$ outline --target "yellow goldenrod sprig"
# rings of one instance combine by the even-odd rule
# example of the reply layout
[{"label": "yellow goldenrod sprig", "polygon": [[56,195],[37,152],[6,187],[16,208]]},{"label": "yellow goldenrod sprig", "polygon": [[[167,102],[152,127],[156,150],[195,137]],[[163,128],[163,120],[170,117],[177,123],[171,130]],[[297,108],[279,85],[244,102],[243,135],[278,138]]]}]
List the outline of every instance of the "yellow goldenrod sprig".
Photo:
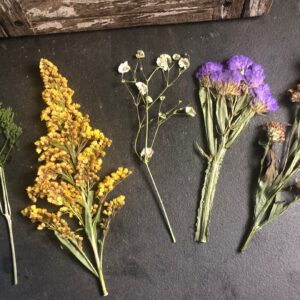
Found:
[{"label": "yellow goldenrod sprig", "polygon": [[[126,168],[121,167],[101,181],[98,174],[101,169],[102,163],[106,148],[110,146],[112,141],[99,130],[91,128],[89,116],[83,114],[79,111],[80,105],[73,102],[72,97],[74,93],[68,86],[67,79],[60,75],[56,66],[45,58],[40,60],[40,70],[45,88],[42,94],[43,99],[47,106],[41,113],[41,120],[45,121],[47,129],[47,135],[43,136],[35,143],[40,165],[33,185],[27,188],[28,197],[35,203],[43,199],[53,205],[53,211],[49,211],[45,208],[39,208],[35,204],[22,210],[22,214],[27,217],[34,223],[38,223],[37,229],[41,230],[45,228],[53,231],[63,246],[69,249],[78,260],[99,279],[104,295],[108,295],[104,279],[102,266],[104,242],[108,232],[111,220],[125,203],[125,196],[121,195],[111,200],[107,198],[108,194],[113,191],[117,184],[129,176],[132,172]],[[93,260],[88,257],[85,248],[89,245],[94,255]],[[77,228],[72,229],[73,222],[68,222],[72,217],[76,219]]]}]

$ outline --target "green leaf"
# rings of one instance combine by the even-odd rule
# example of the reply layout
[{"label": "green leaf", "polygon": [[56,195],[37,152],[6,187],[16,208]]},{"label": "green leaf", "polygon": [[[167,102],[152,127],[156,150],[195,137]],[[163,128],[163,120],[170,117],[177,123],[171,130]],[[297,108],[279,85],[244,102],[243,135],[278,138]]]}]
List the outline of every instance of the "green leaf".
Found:
[{"label": "green leaf", "polygon": [[92,273],[96,276],[98,277],[98,273],[96,271],[94,267],[90,261],[84,253],[77,248],[68,240],[62,237],[58,232],[54,231],[55,235],[63,246],[65,246],[81,263]]},{"label": "green leaf", "polygon": [[228,123],[228,110],[226,98],[224,96],[220,96],[217,98],[216,105],[216,116],[219,127],[222,134],[224,133],[226,126],[227,121]]},{"label": "green leaf", "polygon": [[231,134],[229,135],[226,147],[229,148],[236,139],[241,132],[248,124],[251,119],[254,115],[254,113],[252,110],[248,109],[241,114],[233,124],[231,127]]},{"label": "green leaf", "polygon": [[295,153],[296,150],[298,149],[299,145],[297,141],[294,141],[292,145],[289,150],[289,156]]},{"label": "green leaf", "polygon": [[240,112],[240,111],[244,109],[249,105],[250,101],[249,95],[246,94],[240,97],[238,97],[234,110],[235,115],[236,114]]},{"label": "green leaf", "polygon": [[280,192],[277,197],[276,195],[276,199],[273,205],[272,209],[270,213],[269,220],[270,221],[276,218],[282,214],[291,206],[300,200],[300,197],[298,196],[294,198],[291,202],[281,201],[280,194]]},{"label": "green leaf", "polygon": [[267,183],[261,180],[259,180],[258,183],[258,191],[257,191],[255,207],[254,212],[255,217],[259,217],[258,216],[261,212],[261,211],[265,204],[267,200],[267,198],[265,192],[267,185]]},{"label": "green leaf", "polygon": [[202,110],[204,119],[204,122],[207,140],[208,146],[209,149],[211,154],[215,154],[215,143],[214,130],[213,109],[213,102],[209,89],[201,87],[199,90],[199,97]]}]

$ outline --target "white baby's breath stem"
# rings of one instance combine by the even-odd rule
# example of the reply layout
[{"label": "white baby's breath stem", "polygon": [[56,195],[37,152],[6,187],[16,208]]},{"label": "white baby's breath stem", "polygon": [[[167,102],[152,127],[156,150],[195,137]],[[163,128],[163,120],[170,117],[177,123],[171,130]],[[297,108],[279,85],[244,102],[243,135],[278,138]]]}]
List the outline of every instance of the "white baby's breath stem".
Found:
[{"label": "white baby's breath stem", "polygon": [[173,243],[176,243],[176,240],[170,223],[166,210],[164,206],[163,201],[161,197],[159,192],[152,174],[150,169],[148,163],[145,163],[146,167],[147,170],[153,185],[159,201],[165,221],[171,237]]}]

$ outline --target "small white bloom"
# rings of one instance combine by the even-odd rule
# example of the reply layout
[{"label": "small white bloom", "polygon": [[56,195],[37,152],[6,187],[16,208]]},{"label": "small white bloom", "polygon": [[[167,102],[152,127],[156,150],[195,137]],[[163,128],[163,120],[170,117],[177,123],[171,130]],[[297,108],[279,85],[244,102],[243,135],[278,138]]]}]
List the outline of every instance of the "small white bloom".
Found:
[{"label": "small white bloom", "polygon": [[146,99],[147,103],[152,103],[153,101],[153,99],[149,96],[147,96]]},{"label": "small white bloom", "polygon": [[122,74],[129,72],[131,68],[130,67],[128,63],[128,61],[124,61],[126,62],[120,64],[118,68],[118,72]]},{"label": "small white bloom", "polygon": [[177,61],[181,58],[180,54],[176,53],[175,54],[174,53],[172,57],[173,59],[173,60]]},{"label": "small white bloom", "polygon": [[196,116],[196,112],[192,106],[189,106],[185,107],[185,113],[189,116],[194,117]]},{"label": "small white bloom", "polygon": [[140,58],[139,59],[145,58],[145,54],[143,50],[138,50],[136,54],[136,58]]},{"label": "small white bloom", "polygon": [[159,112],[159,116],[160,118],[165,120],[166,118],[166,114]]},{"label": "small white bloom", "polygon": [[148,147],[147,148],[143,148],[141,152],[141,156],[146,158],[149,159],[153,156],[154,152],[152,148]]},{"label": "small white bloom", "polygon": [[190,62],[188,58],[180,58],[180,60],[178,62],[179,67],[183,69],[185,69],[189,68],[190,64]]},{"label": "small white bloom", "polygon": [[141,94],[144,95],[148,93],[148,87],[145,83],[141,82],[138,82],[135,84]]},{"label": "small white bloom", "polygon": [[160,100],[162,101],[165,100],[165,96],[161,95],[163,96],[160,96]]},{"label": "small white bloom", "polygon": [[166,54],[162,54],[157,58],[156,62],[157,66],[165,71],[167,71],[169,67],[169,65],[172,61],[171,57],[169,56],[171,55]]}]

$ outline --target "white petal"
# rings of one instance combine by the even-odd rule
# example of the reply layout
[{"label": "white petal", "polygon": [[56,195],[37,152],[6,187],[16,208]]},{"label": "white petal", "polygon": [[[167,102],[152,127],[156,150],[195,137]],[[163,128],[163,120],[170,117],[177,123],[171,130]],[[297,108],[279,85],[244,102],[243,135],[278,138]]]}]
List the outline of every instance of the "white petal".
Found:
[{"label": "white petal", "polygon": [[193,107],[189,106],[185,107],[185,113],[190,116],[193,117],[197,116],[196,115],[196,112]]},{"label": "white petal", "polygon": [[176,53],[175,54],[174,53],[172,57],[173,59],[173,60],[177,61],[181,58],[180,54]]},{"label": "white petal", "polygon": [[135,84],[141,94],[144,95],[148,93],[148,88],[146,84],[142,82],[138,82]]},{"label": "white petal", "polygon": [[148,147],[149,148],[143,148],[141,152],[141,156],[144,157],[151,158],[153,156],[154,152],[152,148]]},{"label": "white petal", "polygon": [[136,54],[136,58],[145,58],[145,54],[143,50],[138,50]]},{"label": "white petal", "polygon": [[129,72],[131,68],[130,67],[128,63],[128,61],[124,61],[126,62],[120,64],[118,68],[118,72],[122,74]]},{"label": "white petal", "polygon": [[153,101],[152,97],[148,96],[147,95],[146,100],[148,103],[152,103]]},{"label": "white petal", "polygon": [[185,69],[189,68],[190,64],[189,60],[187,59],[189,58],[181,58],[178,62],[178,64],[180,68]]}]

